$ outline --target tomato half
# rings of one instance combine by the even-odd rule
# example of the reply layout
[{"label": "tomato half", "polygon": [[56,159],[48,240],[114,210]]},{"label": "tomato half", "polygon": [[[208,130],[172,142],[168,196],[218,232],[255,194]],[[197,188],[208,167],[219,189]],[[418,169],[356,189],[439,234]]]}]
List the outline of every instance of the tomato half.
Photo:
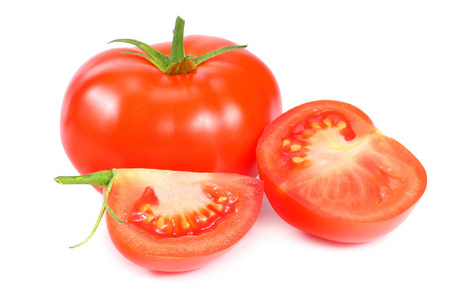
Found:
[{"label": "tomato half", "polygon": [[256,178],[233,174],[223,174],[180,172],[141,169],[118,169],[108,197],[108,205],[120,220],[126,221],[126,223],[120,223],[108,214],[107,225],[113,243],[120,252],[131,261],[150,270],[165,271],[185,271],[199,268],[224,254],[248,232],[255,222],[259,213],[263,197],[263,182]]},{"label": "tomato half", "polygon": [[283,114],[266,128],[258,143],[257,155],[260,177],[265,183],[265,192],[273,208],[287,223],[312,235],[339,242],[365,242],[386,234],[395,228],[407,217],[418,200],[425,191],[427,180],[424,168],[415,156],[397,141],[382,134],[377,129],[366,114],[352,105],[337,101],[324,100],[310,102],[296,107]]},{"label": "tomato half", "polygon": [[[277,82],[268,67],[254,55],[245,49],[234,50],[209,59],[190,73],[175,75],[168,75],[158,69],[143,57],[122,53],[131,51],[144,54],[140,49],[135,47],[111,49],[100,53],[89,60],[76,72],[67,89],[61,111],[61,133],[62,143],[69,158],[80,175],[115,168],[145,168],[205,172],[218,172],[235,173],[256,176],[257,172],[255,153],[256,144],[265,126],[281,113],[281,99]],[[184,46],[186,53],[197,57],[219,48],[236,44],[221,38],[197,35],[184,37]],[[172,43],[168,42],[152,46],[167,56],[170,52]]]}]

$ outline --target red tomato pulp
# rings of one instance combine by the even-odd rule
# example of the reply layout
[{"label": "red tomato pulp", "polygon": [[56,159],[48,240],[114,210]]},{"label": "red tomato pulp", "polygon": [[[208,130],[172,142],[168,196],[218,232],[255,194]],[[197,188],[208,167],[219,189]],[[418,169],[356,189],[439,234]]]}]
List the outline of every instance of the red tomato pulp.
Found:
[{"label": "red tomato pulp", "polygon": [[310,102],[294,108],[280,116],[266,128],[258,144],[257,155],[260,177],[265,183],[265,192],[273,208],[287,223],[308,233],[327,239],[344,242],[361,242],[368,241],[385,234],[397,227],[408,215],[425,190],[427,181],[425,170],[415,156],[397,141],[380,133],[367,115],[352,105],[343,102],[323,100]]}]

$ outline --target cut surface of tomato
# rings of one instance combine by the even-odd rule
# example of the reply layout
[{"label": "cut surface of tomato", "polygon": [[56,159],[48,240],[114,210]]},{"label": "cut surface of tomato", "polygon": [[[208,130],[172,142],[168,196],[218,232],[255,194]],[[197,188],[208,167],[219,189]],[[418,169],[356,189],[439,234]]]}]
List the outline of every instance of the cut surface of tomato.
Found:
[{"label": "cut surface of tomato", "polygon": [[294,108],[282,115],[266,128],[258,144],[257,155],[260,176],[266,183],[265,189],[269,200],[277,213],[290,224],[311,234],[328,239],[345,242],[361,242],[371,240],[392,230],[401,223],[424,192],[426,185],[426,174],[424,168],[411,152],[395,140],[380,133],[367,115],[352,105],[340,101],[322,100],[304,104]]},{"label": "cut surface of tomato", "polygon": [[120,220],[126,220],[126,223],[119,223],[111,216],[107,215],[107,224],[113,243],[122,254],[131,261],[148,269],[160,271],[185,271],[202,267],[210,261],[222,255],[248,232],[256,220],[261,206],[263,195],[263,184],[261,180],[241,175],[218,173],[201,173],[137,169],[119,169],[108,198],[108,204]]},{"label": "cut surface of tomato", "polygon": [[228,192],[224,191],[211,195],[208,190],[209,186],[203,187],[192,185],[190,198],[186,199],[182,189],[172,195],[167,195],[172,192],[166,188],[160,189],[155,186],[156,192],[153,187],[148,186],[145,190],[142,196],[136,203],[129,221],[133,222],[138,226],[145,230],[154,234],[169,237],[178,237],[191,234],[195,235],[199,235],[210,230],[213,230],[220,221],[236,212],[236,206],[237,196],[233,195],[227,196]]}]

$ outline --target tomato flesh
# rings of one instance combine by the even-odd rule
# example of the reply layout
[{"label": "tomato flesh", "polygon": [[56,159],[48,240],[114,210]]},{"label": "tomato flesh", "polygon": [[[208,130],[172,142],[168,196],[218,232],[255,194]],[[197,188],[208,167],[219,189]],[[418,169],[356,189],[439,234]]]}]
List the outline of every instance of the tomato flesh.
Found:
[{"label": "tomato flesh", "polygon": [[395,140],[385,136],[378,131],[366,114],[355,107],[342,102],[325,100],[312,102],[299,106],[284,114],[266,129],[258,144],[257,155],[261,178],[266,182],[266,193],[270,202],[279,215],[290,224],[311,234],[333,240],[347,242],[361,242],[370,240],[393,230],[407,215],[425,190],[426,184],[426,174],[422,165],[408,150]]},{"label": "tomato flesh", "polygon": [[[153,188],[147,187],[142,196],[136,203],[129,221],[134,222],[135,224],[148,232],[158,235],[169,237],[178,237],[191,234],[195,235],[199,235],[209,230],[213,230],[220,221],[234,213],[236,210],[236,205],[237,197],[233,195],[231,197],[225,196],[226,192],[222,191],[222,195],[212,194],[196,186],[192,187],[194,195],[190,195],[190,198],[186,199],[183,194],[177,195],[167,195],[167,190],[159,190],[157,196]],[[210,186],[205,187],[210,189]]]},{"label": "tomato flesh", "polygon": [[224,254],[248,232],[256,220],[261,206],[263,194],[263,184],[261,180],[237,174],[184,172],[141,169],[119,169],[109,195],[108,204],[120,219],[129,221],[124,224],[118,222],[108,215],[107,222],[110,235],[117,249],[126,257],[133,262],[148,269],[160,271],[184,271],[199,268]]}]

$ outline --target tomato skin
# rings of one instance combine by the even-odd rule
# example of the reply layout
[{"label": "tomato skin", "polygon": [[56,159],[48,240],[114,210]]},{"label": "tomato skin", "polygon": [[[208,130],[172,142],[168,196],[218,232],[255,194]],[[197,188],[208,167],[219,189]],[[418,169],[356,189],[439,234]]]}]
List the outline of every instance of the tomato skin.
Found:
[{"label": "tomato skin", "polygon": [[[261,207],[263,196],[263,182],[256,178],[233,174],[218,173],[212,174],[205,173],[201,179],[194,173],[189,172],[185,174],[182,182],[193,182],[201,184],[207,184],[212,183],[216,184],[239,198],[237,202],[238,208],[234,214],[224,219],[211,230],[198,235],[191,235],[169,238],[157,236],[144,230],[132,222],[122,223],[117,222],[111,215],[107,214],[107,226],[112,241],[121,254],[134,263],[149,270],[167,272],[179,272],[192,270],[200,268],[227,253],[251,228],[256,221]],[[161,173],[179,173],[170,171],[135,169],[119,169],[108,198],[108,205],[121,220],[129,220],[135,203],[143,192],[148,184],[149,173],[155,173],[158,178],[162,177]]]},{"label": "tomato skin", "polygon": [[[283,114],[267,127],[260,139],[257,149],[257,156],[260,179],[265,182],[265,192],[272,206],[278,215],[290,225],[312,235],[334,241],[352,243],[367,242],[384,235],[393,230],[406,219],[426,189],[427,180],[425,170],[415,156],[397,141],[381,134],[366,114],[357,108],[347,103],[329,100],[322,100],[307,103],[294,108]],[[309,118],[316,120],[319,114],[339,114],[348,120],[347,128],[354,130],[356,137],[362,141],[364,151],[352,155],[352,159],[334,162],[340,166],[332,169],[328,178],[324,176],[328,167],[324,165],[312,171],[308,167],[298,170],[287,168],[281,164],[282,158],[278,149],[290,130]],[[386,178],[386,176],[394,176],[385,180],[393,190],[392,194],[378,203],[369,205],[362,210],[350,208],[338,214],[327,206],[343,199],[351,200],[356,203],[379,197],[372,194],[357,193],[358,189],[366,191],[380,191],[366,185],[377,184],[376,180]],[[368,181],[360,180],[361,186],[344,189],[344,194],[334,193],[334,198],[324,202],[316,197],[327,199],[329,192],[339,190],[339,185],[348,182],[356,182],[351,178],[347,179],[348,174],[341,170],[346,170],[346,164],[358,166],[348,170],[361,173],[353,177],[371,176]],[[310,194],[295,187],[295,182],[305,181],[304,172],[308,172],[306,182],[310,182]],[[313,185],[317,177],[325,178],[329,181],[322,180],[321,184]],[[311,156],[312,165],[321,163]],[[328,155],[330,151],[325,147],[321,150]],[[367,173],[362,171],[363,166],[369,168]],[[324,186],[324,182],[330,183],[333,187]],[[374,172],[381,174],[377,177]]]},{"label": "tomato skin", "polygon": [[195,270],[204,267],[223,256],[230,251],[232,247],[226,249],[212,254],[197,256],[179,257],[148,255],[144,255],[140,252],[124,243],[115,233],[115,227],[111,226],[112,222],[116,222],[113,220],[109,220],[112,217],[108,216],[108,224],[109,234],[112,241],[117,250],[126,258],[135,264],[148,270],[160,272],[183,272]]},{"label": "tomato skin", "polygon": [[407,217],[411,212],[414,207],[414,205],[409,208],[396,217],[384,221],[367,223],[357,222],[348,220],[332,219],[323,216],[309,209],[301,204],[302,200],[292,198],[273,183],[265,173],[261,169],[259,178],[265,182],[265,192],[274,210],[286,223],[311,235],[332,241],[348,243],[357,243],[368,242],[380,237],[390,232],[400,225]]},{"label": "tomato skin", "polygon": [[[273,75],[264,63],[247,50],[236,50],[218,56],[203,63],[190,73],[178,75],[166,75],[140,56],[121,53],[131,48],[116,48],[102,52],[87,61],[77,72],[68,86],[61,111],[61,138],[66,153],[77,170],[82,174],[115,168],[149,168],[187,171],[236,173],[255,176],[257,172],[255,152],[257,141],[264,127],[282,112],[279,88]],[[221,47],[235,44],[224,39],[204,36],[187,36],[184,40],[186,53],[198,56]],[[164,43],[153,46],[164,54],[169,54],[171,43]],[[142,52],[137,48],[132,48],[136,52]]]}]

